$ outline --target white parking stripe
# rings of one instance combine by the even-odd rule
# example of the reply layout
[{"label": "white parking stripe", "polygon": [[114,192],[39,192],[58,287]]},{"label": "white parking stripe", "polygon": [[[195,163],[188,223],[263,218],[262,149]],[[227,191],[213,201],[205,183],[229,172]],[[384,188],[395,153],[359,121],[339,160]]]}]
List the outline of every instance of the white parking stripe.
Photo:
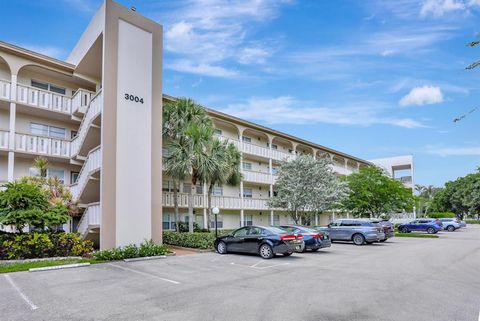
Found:
[{"label": "white parking stripe", "polygon": [[110,263],[109,265],[123,270],[128,271],[153,278],[167,282],[175,284],[180,284],[180,282],[164,278],[148,273],[125,267],[120,266],[115,264]]},{"label": "white parking stripe", "polygon": [[260,261],[250,266],[251,267],[255,267],[264,261]]},{"label": "white parking stripe", "polygon": [[31,310],[35,310],[39,307],[35,305],[20,289],[14,282],[12,278],[7,274],[5,274],[5,278],[16,291],[20,296],[29,306]]}]

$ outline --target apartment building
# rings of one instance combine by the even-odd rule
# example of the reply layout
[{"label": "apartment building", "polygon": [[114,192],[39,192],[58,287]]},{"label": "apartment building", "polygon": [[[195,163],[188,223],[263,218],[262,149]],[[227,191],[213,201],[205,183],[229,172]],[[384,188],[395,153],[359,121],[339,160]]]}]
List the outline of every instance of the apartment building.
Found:
[{"label": "apartment building", "polygon": [[[26,175],[34,175],[33,162],[37,156],[47,157],[49,163],[48,176],[56,176],[69,186],[72,194],[83,211],[82,216],[70,225],[85,237],[94,240],[102,249],[142,242],[146,238],[161,243],[162,231],[173,228],[173,197],[172,182],[162,171],[162,103],[176,98],[162,94],[162,26],[110,0],[106,0],[94,16],[67,60],[62,61],[0,41],[0,183],[14,180]],[[212,201],[220,210],[218,228],[233,228],[250,224],[275,225],[289,223],[289,218],[285,211],[268,209],[266,202],[274,193],[279,161],[307,154],[314,156],[328,155],[333,161],[333,168],[338,175],[348,175],[371,162],[213,110],[207,110],[213,120],[218,138],[234,142],[241,152],[243,179],[239,187],[216,186]],[[205,186],[198,186],[194,200],[195,220],[202,228],[208,224]],[[179,198],[182,220],[187,220],[187,191],[190,185],[187,181],[180,185]],[[340,214],[333,212],[315,218],[317,224],[325,224]]]}]

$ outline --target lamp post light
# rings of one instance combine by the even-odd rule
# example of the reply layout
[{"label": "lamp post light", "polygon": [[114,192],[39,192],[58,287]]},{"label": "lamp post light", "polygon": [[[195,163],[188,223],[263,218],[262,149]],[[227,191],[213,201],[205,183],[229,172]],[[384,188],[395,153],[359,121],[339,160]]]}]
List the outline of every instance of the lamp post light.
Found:
[{"label": "lamp post light", "polygon": [[217,216],[219,213],[219,208],[217,207],[213,207],[212,210],[213,215],[214,213],[215,219],[215,236],[218,237],[217,224],[218,226],[217,221]]}]

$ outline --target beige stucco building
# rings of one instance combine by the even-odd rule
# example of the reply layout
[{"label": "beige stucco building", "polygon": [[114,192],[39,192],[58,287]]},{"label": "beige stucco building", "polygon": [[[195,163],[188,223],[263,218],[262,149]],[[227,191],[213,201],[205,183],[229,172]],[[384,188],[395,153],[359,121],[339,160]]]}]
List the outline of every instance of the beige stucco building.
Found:
[{"label": "beige stucco building", "polygon": [[[0,182],[11,181],[26,175],[34,174],[32,166],[35,157],[44,155],[49,161],[48,175],[58,177],[70,186],[72,194],[84,210],[81,218],[72,222],[71,227],[87,237],[98,241],[102,249],[151,239],[161,243],[162,231],[173,226],[173,203],[172,182],[162,171],[162,102],[175,99],[162,93],[162,26],[126,8],[107,0],[97,12],[66,61],[61,61],[0,41]],[[243,180],[239,187],[219,186],[215,188],[212,205],[220,207],[219,227],[230,228],[251,224],[273,225],[290,222],[285,212],[269,210],[265,202],[275,191],[276,172],[280,160],[302,154],[317,156],[327,154],[334,162],[334,170],[340,175],[348,175],[371,162],[222,113],[208,109],[216,128],[216,136],[234,142],[242,153],[242,166]],[[206,187],[198,186],[194,201],[196,222],[202,227],[207,224]],[[182,219],[186,220],[188,181],[180,185],[179,203],[181,208]],[[335,212],[316,217],[317,224],[324,224],[333,218]]]}]

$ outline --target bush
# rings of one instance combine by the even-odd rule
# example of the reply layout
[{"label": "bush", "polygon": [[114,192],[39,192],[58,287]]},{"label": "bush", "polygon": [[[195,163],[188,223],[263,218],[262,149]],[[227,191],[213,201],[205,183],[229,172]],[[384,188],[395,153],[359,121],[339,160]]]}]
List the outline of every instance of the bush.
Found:
[{"label": "bush", "polygon": [[85,256],[93,251],[93,242],[86,240],[82,240],[79,234],[62,232],[58,233],[46,233],[33,232],[25,234],[0,234],[0,259],[20,259],[41,258],[52,257],[75,256]]},{"label": "bush", "polygon": [[[193,248],[206,249],[213,249],[214,245],[215,237],[215,233],[213,232],[200,233],[196,232],[192,233],[182,233],[166,231],[163,234],[163,243],[176,246]],[[218,232],[219,236],[225,235],[229,234],[232,230],[219,230]]]},{"label": "bush", "polygon": [[431,212],[433,213],[428,213],[428,217],[431,218],[454,218],[456,217],[455,213],[449,212]]},{"label": "bush", "polygon": [[138,246],[134,244],[123,247],[105,250],[98,251],[93,253],[93,257],[98,260],[108,261],[117,260],[127,259],[131,258],[146,257],[153,256],[164,255],[168,253],[168,248],[164,245],[157,245],[152,240],[144,242]]},{"label": "bush", "polygon": [[464,221],[468,224],[480,224],[480,220],[472,220],[468,219],[470,220],[466,220]]},{"label": "bush", "polygon": [[[184,222],[179,222],[175,224],[178,224],[179,226],[179,231],[182,232],[189,232],[189,224]],[[199,223],[193,222],[194,232],[204,232],[204,230],[202,230],[198,224]]]}]

